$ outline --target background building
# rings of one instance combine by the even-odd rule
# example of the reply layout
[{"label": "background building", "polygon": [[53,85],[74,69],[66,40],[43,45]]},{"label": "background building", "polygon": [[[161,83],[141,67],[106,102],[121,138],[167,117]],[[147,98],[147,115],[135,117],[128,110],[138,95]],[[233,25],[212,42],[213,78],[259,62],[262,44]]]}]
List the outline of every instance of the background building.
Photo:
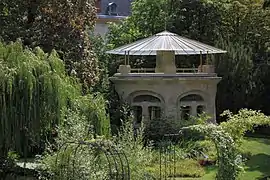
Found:
[{"label": "background building", "polygon": [[99,34],[104,37],[105,35],[108,31],[108,27],[110,22],[118,23],[119,22],[131,14],[131,4],[132,0],[96,0],[96,6],[98,10],[97,13],[97,19],[96,23],[95,30],[94,29],[95,34]]}]

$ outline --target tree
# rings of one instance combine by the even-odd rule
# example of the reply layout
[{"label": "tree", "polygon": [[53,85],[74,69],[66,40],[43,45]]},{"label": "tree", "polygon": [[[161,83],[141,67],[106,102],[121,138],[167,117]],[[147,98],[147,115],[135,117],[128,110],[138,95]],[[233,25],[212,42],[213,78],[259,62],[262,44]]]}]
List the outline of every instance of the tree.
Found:
[{"label": "tree", "polygon": [[0,130],[0,160],[6,157],[8,151],[13,150],[24,156],[27,156],[42,152],[45,143],[53,139],[56,126],[62,125],[65,118],[62,113],[68,109],[77,113],[85,117],[87,123],[93,127],[93,133],[96,135],[102,135],[109,136],[110,132],[110,127],[108,118],[105,109],[105,102],[102,96],[98,95],[93,96],[89,94],[82,96],[81,85],[76,79],[71,77],[66,74],[64,64],[55,51],[50,54],[45,54],[40,48],[36,48],[32,51],[23,47],[21,42],[8,44],[0,43]]},{"label": "tree", "polygon": [[270,7],[270,0],[265,0],[263,5],[263,9],[264,8]]},{"label": "tree", "polygon": [[252,53],[251,48],[247,48],[242,44],[234,42],[227,41],[220,38],[216,45],[228,52],[223,55],[215,56],[214,62],[216,67],[217,72],[218,72],[220,77],[222,77],[222,81],[218,84],[217,99],[217,114],[221,114],[225,110],[229,109],[234,112],[236,112],[240,109],[244,107],[248,107],[250,102],[252,99],[251,95],[254,90],[255,86],[253,80],[253,69],[254,65],[252,59]]},{"label": "tree", "polygon": [[[224,77],[218,87],[218,107],[217,112],[222,112],[228,108],[235,112],[243,107],[256,108],[257,105],[264,104],[269,102],[262,96],[268,94],[268,73],[264,72],[267,68],[269,59],[270,30],[269,26],[270,22],[270,11],[262,9],[262,0],[240,0],[236,1],[232,0],[227,1],[223,0],[204,0],[200,1],[186,0],[179,1],[167,0],[159,0],[154,2],[149,0],[137,0],[132,5],[133,14],[119,25],[112,25],[108,37],[111,48],[132,42],[139,39],[164,30],[166,21],[167,30],[174,32],[180,35],[195,39],[220,48],[227,49],[228,54],[220,57],[216,59],[217,71],[218,75]],[[151,67],[153,66],[148,59],[139,57],[142,63],[138,64],[136,59],[130,59],[130,63],[134,67],[138,66]],[[115,68],[110,68],[109,73],[114,74],[121,60],[110,64]],[[270,113],[268,106],[264,106],[263,109],[265,113]]]},{"label": "tree", "polygon": [[1,25],[0,35],[5,42],[14,41],[18,38],[21,38],[24,44],[33,47],[39,46],[46,52],[51,52],[53,48],[60,54],[66,65],[66,68],[69,74],[73,74],[80,78],[85,87],[90,87],[95,85],[99,77],[99,71],[97,58],[92,50],[91,43],[89,39],[89,31],[94,25],[96,16],[96,11],[93,0],[70,0],[30,0],[14,1],[4,0],[0,2],[0,27]]}]

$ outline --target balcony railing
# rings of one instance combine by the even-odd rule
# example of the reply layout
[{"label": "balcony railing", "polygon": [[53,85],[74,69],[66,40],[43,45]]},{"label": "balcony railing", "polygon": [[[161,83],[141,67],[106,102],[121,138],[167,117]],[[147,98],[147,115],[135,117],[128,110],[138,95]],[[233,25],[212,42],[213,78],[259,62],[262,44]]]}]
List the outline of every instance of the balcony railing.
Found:
[{"label": "balcony railing", "polygon": [[[155,68],[132,68],[131,71],[131,73],[155,73]],[[176,71],[178,73],[198,73],[198,68],[177,68]]]}]

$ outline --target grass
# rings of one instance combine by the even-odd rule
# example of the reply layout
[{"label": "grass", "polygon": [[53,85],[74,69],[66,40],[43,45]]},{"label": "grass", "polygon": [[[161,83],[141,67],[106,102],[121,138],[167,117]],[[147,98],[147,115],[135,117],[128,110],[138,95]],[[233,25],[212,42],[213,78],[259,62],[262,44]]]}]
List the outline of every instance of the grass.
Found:
[{"label": "grass", "polygon": [[247,180],[253,180],[267,176],[270,176],[270,139],[254,138],[247,138],[244,143],[242,148],[247,150],[251,153],[252,157],[248,160],[246,164],[245,169],[246,172],[242,175],[241,175],[240,179]]},{"label": "grass", "polygon": [[[246,152],[250,153],[250,159],[246,162],[245,167],[245,171],[244,173],[240,175],[239,179],[242,180],[263,180],[263,177],[270,176],[270,139],[256,138],[246,138],[242,146],[242,149]],[[211,166],[213,167],[208,167],[205,169],[205,173],[206,172],[204,176],[200,178],[177,178],[177,180],[213,180],[215,179],[216,167]]]},{"label": "grass", "polygon": [[[175,174],[176,177],[200,177],[204,175],[205,173],[205,171],[203,167],[199,165],[200,164],[196,161],[191,159],[182,159],[184,160],[180,160],[174,163],[168,163],[166,168],[163,163],[161,166],[162,170],[161,172],[162,172],[161,176],[165,178],[166,177]],[[147,168],[147,171],[153,175],[157,175],[156,177],[157,179],[160,175],[160,166],[159,164],[155,164]]]}]

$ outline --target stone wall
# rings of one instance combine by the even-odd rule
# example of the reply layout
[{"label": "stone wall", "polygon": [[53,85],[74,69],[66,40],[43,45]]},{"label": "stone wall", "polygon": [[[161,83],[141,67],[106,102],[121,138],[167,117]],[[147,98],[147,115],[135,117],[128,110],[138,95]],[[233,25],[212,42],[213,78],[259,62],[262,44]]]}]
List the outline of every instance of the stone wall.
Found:
[{"label": "stone wall", "polygon": [[212,116],[213,123],[216,118],[215,105],[215,101],[217,85],[221,78],[217,77],[210,77],[206,78],[196,77],[182,78],[178,77],[172,78],[159,78],[143,77],[139,79],[125,78],[124,79],[118,78],[114,78],[113,81],[115,84],[116,90],[121,97],[126,101],[131,102],[133,98],[137,95],[142,94],[155,96],[161,99],[164,104],[164,113],[166,118],[175,119],[179,119],[179,104],[180,98],[190,94],[195,94],[199,95],[204,98],[205,104],[205,109],[206,113]]}]

